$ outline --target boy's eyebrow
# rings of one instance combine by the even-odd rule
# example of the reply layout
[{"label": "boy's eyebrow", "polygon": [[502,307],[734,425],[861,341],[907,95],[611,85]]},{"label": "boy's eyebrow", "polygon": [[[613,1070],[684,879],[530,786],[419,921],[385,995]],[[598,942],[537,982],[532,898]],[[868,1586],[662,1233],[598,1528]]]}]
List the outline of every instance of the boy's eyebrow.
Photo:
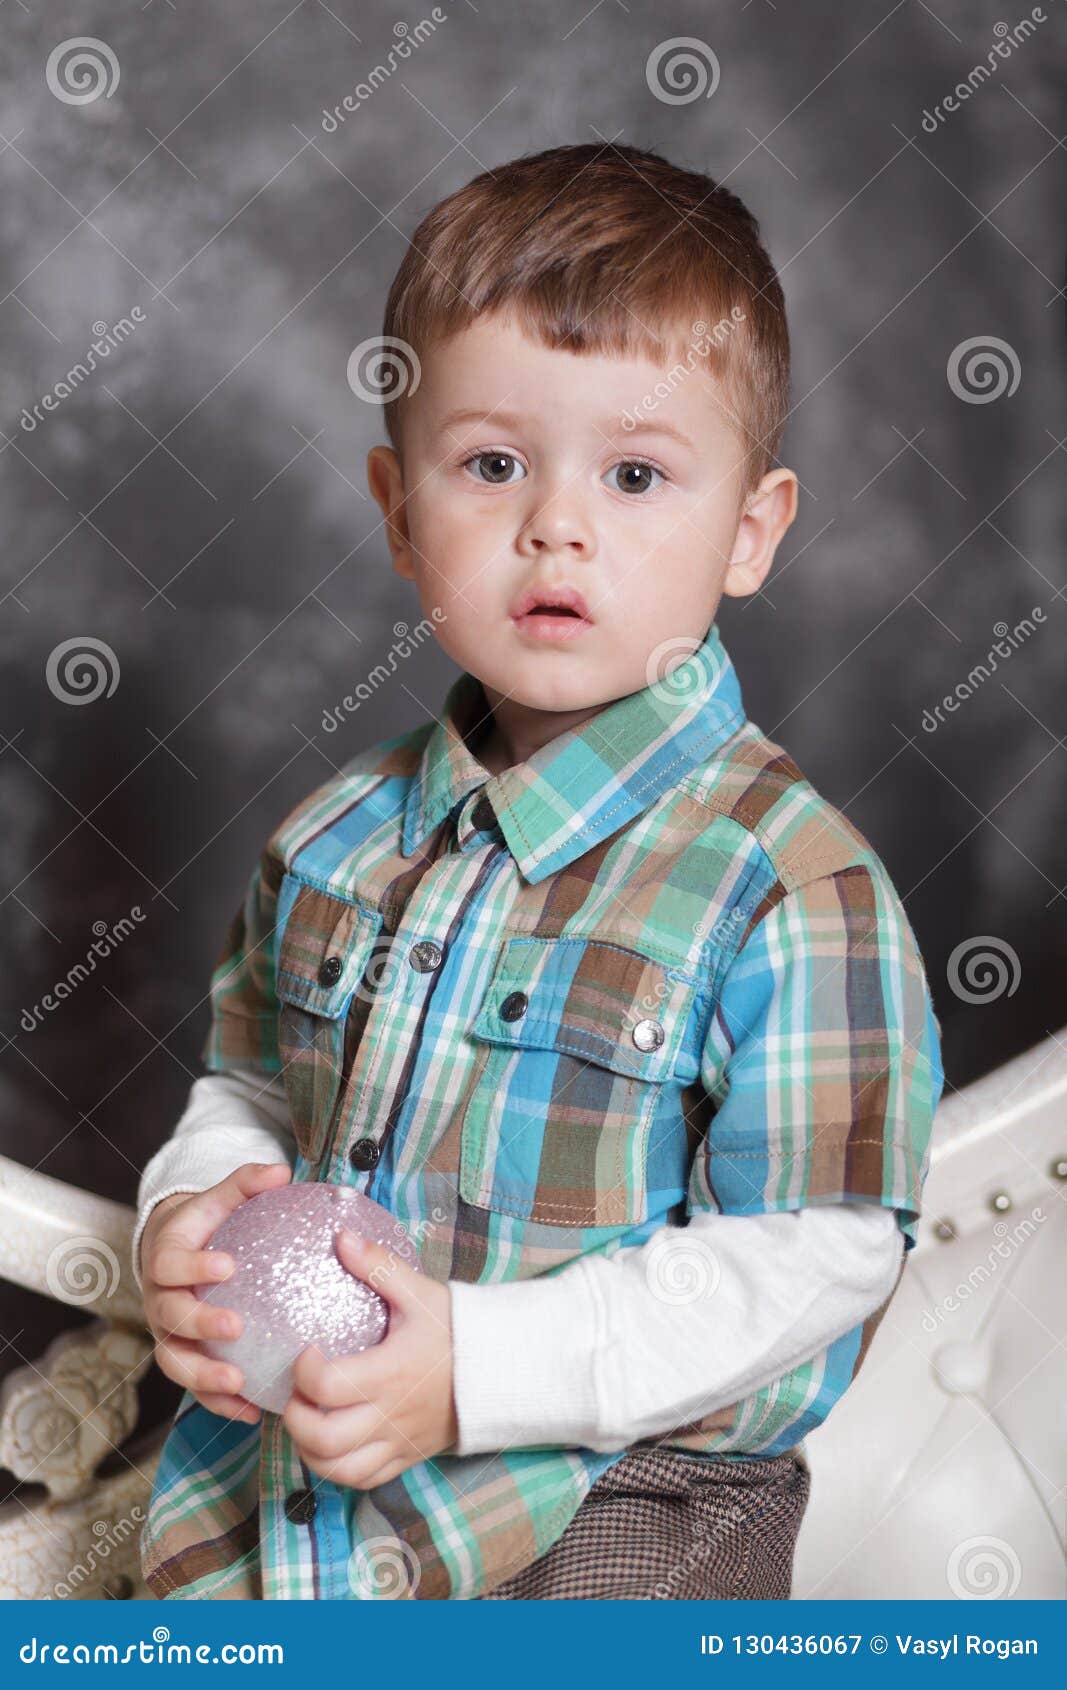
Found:
[{"label": "boy's eyebrow", "polygon": [[643,434],[661,435],[672,439],[693,453],[697,450],[692,440],[682,431],[673,425],[664,421],[640,420],[627,427],[619,422],[617,431],[629,438]]},{"label": "boy's eyebrow", "polygon": [[484,411],[476,408],[457,408],[448,412],[442,417],[438,426],[443,431],[467,423],[490,423],[505,428],[515,428],[520,426],[522,419],[516,414],[498,410]]},{"label": "boy's eyebrow", "polygon": [[[692,440],[682,431],[666,421],[638,420],[630,427],[625,426],[620,416],[614,415],[597,426],[600,433],[611,440],[622,437],[629,438],[644,434],[660,435],[672,439],[691,452],[698,450]],[[477,408],[457,408],[445,414],[438,425],[442,432],[466,423],[496,425],[505,429],[519,428],[523,419],[515,413],[500,411],[484,411]]]}]

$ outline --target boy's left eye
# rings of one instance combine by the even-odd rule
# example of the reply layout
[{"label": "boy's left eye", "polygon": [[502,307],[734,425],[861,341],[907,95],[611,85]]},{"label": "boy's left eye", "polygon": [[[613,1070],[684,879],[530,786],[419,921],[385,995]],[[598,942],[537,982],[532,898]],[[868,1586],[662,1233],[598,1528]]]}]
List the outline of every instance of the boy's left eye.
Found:
[{"label": "boy's left eye", "polygon": [[643,494],[662,483],[665,479],[662,473],[650,463],[640,460],[624,460],[611,467],[604,479],[613,478],[609,483],[616,490],[629,494]]}]

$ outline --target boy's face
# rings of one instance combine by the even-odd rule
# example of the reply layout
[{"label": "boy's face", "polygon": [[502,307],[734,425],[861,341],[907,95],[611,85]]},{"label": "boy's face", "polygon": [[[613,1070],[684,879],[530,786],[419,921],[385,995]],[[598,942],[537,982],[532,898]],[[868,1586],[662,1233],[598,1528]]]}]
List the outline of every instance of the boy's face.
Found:
[{"label": "boy's face", "polygon": [[[421,381],[403,414],[403,465],[388,447],[375,447],[367,463],[370,485],[387,518],[395,569],[415,582],[424,615],[437,610],[436,637],[456,662],[482,680],[499,725],[510,722],[516,746],[543,742],[612,700],[651,684],[703,640],[724,593],[742,595],[758,590],[796,507],[796,477],[784,468],[769,473],[740,516],[742,451],[717,387],[702,365],[668,382],[670,366],[639,356],[576,355],[534,342],[511,320],[494,314],[449,337],[424,356]],[[522,609],[541,594],[572,596],[580,615]],[[641,423],[627,429],[622,421],[636,413]],[[666,396],[649,400],[667,382]]]}]

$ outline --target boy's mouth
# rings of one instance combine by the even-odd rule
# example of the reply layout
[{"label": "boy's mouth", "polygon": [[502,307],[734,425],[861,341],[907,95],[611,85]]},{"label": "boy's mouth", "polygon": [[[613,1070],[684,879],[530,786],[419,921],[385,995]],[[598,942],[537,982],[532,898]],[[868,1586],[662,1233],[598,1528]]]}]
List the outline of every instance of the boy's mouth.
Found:
[{"label": "boy's mouth", "polygon": [[572,637],[593,625],[586,601],[578,590],[566,585],[527,589],[511,606],[510,615],[517,628],[541,638],[555,639]]},{"label": "boy's mouth", "polygon": [[560,643],[574,639],[593,625],[585,599],[577,590],[568,586],[546,588],[532,588],[523,593],[510,609],[513,624],[519,633],[541,643]]}]

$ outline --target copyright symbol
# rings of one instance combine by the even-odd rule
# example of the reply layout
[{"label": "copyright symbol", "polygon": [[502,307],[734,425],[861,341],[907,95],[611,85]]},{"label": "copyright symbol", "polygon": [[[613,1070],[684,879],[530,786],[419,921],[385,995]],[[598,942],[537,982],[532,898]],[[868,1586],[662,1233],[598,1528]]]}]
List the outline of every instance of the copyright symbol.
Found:
[{"label": "copyright symbol", "polygon": [[885,1636],[879,1635],[875,1635],[870,1641],[870,1648],[873,1653],[877,1654],[881,1654],[886,1652],[888,1648],[888,1642]]}]

